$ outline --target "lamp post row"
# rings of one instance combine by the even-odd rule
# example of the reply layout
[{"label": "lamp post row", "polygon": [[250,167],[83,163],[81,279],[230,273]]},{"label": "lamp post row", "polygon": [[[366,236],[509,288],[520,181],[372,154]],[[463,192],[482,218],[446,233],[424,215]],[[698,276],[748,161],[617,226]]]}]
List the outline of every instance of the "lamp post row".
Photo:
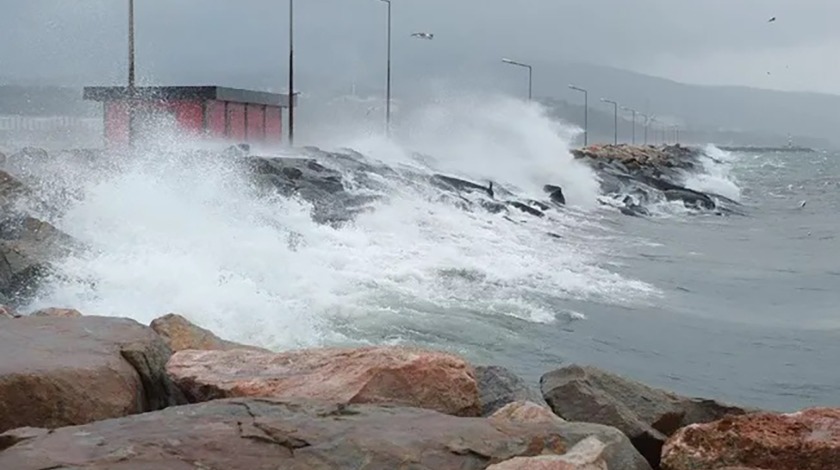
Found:
[{"label": "lamp post row", "polygon": [[[133,99],[136,93],[135,16],[134,0],[128,0],[128,92],[130,97],[129,104],[129,119],[133,121]],[[288,75],[288,122],[289,144],[294,145],[294,4],[294,0],[289,0],[289,52]],[[391,110],[391,58],[392,18],[391,0],[380,0],[387,4],[387,34],[385,130],[386,136],[390,136]],[[533,65],[503,58],[503,63],[528,69],[528,97],[529,103],[533,98]],[[588,145],[588,90],[574,85],[569,85],[570,89],[584,94],[584,146]],[[636,113],[645,118],[645,145],[648,140],[648,127],[655,119],[633,109],[622,106],[622,109],[633,113],[633,128],[632,141],[635,145],[635,133]],[[618,109],[619,105],[616,101],[604,98],[600,101],[614,105],[614,144],[618,143]],[[673,126],[675,140],[679,142],[679,126]],[[665,135],[667,129],[663,128],[663,141],[666,140]],[[133,136],[129,135],[130,141]]]}]

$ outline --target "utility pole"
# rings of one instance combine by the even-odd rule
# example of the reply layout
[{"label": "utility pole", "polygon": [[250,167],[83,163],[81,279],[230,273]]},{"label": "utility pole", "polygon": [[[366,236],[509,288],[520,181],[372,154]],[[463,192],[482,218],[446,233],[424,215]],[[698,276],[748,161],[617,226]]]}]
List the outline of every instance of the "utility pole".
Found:
[{"label": "utility pole", "polygon": [[289,0],[289,39],[288,90],[288,118],[289,146],[294,146],[294,99],[295,95],[294,88],[294,36],[293,32],[294,28],[294,0]]},{"label": "utility pole", "polygon": [[584,93],[584,107],[585,105],[584,114],[584,147],[588,146],[588,90],[578,87],[574,85],[569,85],[569,88],[576,91]]},{"label": "utility pole", "polygon": [[391,6],[391,0],[380,0],[387,3],[387,61],[386,84],[386,136],[390,136],[391,104],[391,33],[392,25]]},{"label": "utility pole", "polygon": [[135,71],[135,29],[134,6],[134,0],[128,0],[128,96],[128,118],[129,122],[128,129],[128,142],[129,148],[133,148],[134,141],[135,115],[135,96],[136,92]]}]

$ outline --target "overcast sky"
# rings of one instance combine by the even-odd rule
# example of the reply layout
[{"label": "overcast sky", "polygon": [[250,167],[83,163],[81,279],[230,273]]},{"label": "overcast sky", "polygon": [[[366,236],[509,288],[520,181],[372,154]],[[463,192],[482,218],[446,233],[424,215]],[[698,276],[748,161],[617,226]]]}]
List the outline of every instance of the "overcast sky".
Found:
[{"label": "overcast sky", "polygon": [[[745,85],[776,89],[821,91],[840,94],[840,27],[840,0],[393,0],[395,64],[436,60],[457,65],[465,60],[490,61],[507,55],[526,60],[574,60],[621,67],[692,83]],[[138,75],[150,80],[175,81],[188,84],[216,82],[219,74],[276,76],[280,82],[285,72],[288,16],[286,0],[137,0]],[[98,83],[124,81],[126,0],[3,0],[0,4],[0,77],[63,77]],[[297,41],[300,73],[334,78],[339,82],[381,71],[384,48],[385,4],[377,0],[296,0]],[[408,37],[414,31],[435,32],[435,41],[425,43]]]}]

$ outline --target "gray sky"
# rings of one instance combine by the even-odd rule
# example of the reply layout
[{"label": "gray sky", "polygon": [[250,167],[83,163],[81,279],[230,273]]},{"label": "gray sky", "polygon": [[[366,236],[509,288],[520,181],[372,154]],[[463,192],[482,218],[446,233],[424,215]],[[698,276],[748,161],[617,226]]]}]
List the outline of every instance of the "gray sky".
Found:
[{"label": "gray sky", "polygon": [[[435,62],[458,64],[496,60],[505,55],[528,60],[576,60],[621,67],[693,83],[745,85],[776,89],[821,91],[840,94],[840,30],[835,23],[840,16],[840,0],[394,0],[394,66]],[[286,0],[137,0],[138,74],[150,80],[188,84],[217,82],[219,74],[274,77],[281,81],[285,70],[287,9]],[[4,0],[0,6],[0,76],[26,77],[58,76],[99,83],[122,81],[125,76],[125,0]],[[385,5],[377,0],[297,0],[298,57],[300,74],[330,78],[338,84],[380,72],[383,66]],[[437,37],[430,43],[408,38],[412,31],[432,31]],[[779,21],[766,23],[772,15]]]}]

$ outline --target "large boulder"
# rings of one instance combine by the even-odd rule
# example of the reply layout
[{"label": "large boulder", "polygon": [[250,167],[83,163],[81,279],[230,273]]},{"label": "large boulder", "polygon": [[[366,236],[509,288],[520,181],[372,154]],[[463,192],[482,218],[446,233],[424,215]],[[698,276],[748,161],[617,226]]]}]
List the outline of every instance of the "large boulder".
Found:
[{"label": "large boulder", "polygon": [[492,465],[486,470],[609,470],[608,462],[609,458],[606,454],[608,446],[593,436],[578,443],[564,455],[544,455],[533,457],[517,457],[499,464]]},{"label": "large boulder", "polygon": [[500,409],[489,417],[493,420],[511,421],[523,423],[545,422],[543,421],[553,422],[557,421],[562,422],[566,422],[552,412],[547,406],[540,405],[532,402],[525,401],[523,402],[514,402],[507,405]]},{"label": "large boulder", "polygon": [[171,313],[151,321],[150,327],[157,332],[173,352],[188,350],[221,350],[248,349],[266,351],[265,349],[245,345],[221,339],[212,332],[194,324],[181,315]]},{"label": "large boulder", "polygon": [[48,272],[51,264],[78,244],[74,239],[48,223],[28,216],[0,219],[0,293],[14,300],[25,297],[33,292],[39,279]]},{"label": "large boulder", "polygon": [[557,415],[569,421],[586,421],[616,427],[627,435],[642,455],[646,457],[654,468],[658,468],[662,447],[669,436],[680,428],[695,423],[711,422],[729,415],[738,415],[746,413],[745,409],[708,400],[683,397],[667,391],[651,387],[596,368],[571,365],[545,374],[541,379],[541,389],[546,402]]},{"label": "large boulder", "polygon": [[165,374],[165,364],[172,352],[151,329],[127,319],[96,317],[67,318],[57,317],[22,317],[3,321],[0,331],[0,410],[0,432],[24,426],[51,428],[73,425],[160,409],[170,405],[186,403],[182,395]]},{"label": "large boulder", "polygon": [[840,468],[840,409],[815,408],[792,414],[772,414],[766,413],[729,417],[713,423],[691,425],[678,431],[667,443],[663,451],[662,468],[666,470],[715,470],[725,466],[759,468],[767,470],[819,470]]},{"label": "large boulder", "polygon": [[174,354],[167,365],[167,372],[191,401],[199,402],[222,398],[244,397],[307,398],[330,403],[365,403],[392,404],[425,408],[460,416],[478,416],[480,412],[479,394],[472,367],[464,360],[451,354],[398,347],[369,347],[356,349],[329,348],[301,350],[277,354],[245,350],[217,351],[182,351]]},{"label": "large boulder", "polygon": [[47,432],[35,429],[17,430],[0,437],[0,468],[20,470],[55,468],[163,469],[174,470],[214,469],[237,470],[348,470],[352,469],[385,470],[408,468],[415,470],[457,469],[476,470],[520,456],[563,454],[590,437],[605,445],[601,454],[611,469],[648,470],[648,465],[618,430],[598,425],[560,422],[535,424],[501,423],[482,418],[460,418],[425,409],[356,405],[344,406],[250,398],[219,400]]},{"label": "large boulder", "polygon": [[475,370],[475,376],[478,384],[481,400],[482,416],[490,416],[498,410],[510,403],[521,401],[528,401],[541,405],[547,405],[539,392],[530,386],[522,379],[506,368],[497,366],[477,366]]}]

